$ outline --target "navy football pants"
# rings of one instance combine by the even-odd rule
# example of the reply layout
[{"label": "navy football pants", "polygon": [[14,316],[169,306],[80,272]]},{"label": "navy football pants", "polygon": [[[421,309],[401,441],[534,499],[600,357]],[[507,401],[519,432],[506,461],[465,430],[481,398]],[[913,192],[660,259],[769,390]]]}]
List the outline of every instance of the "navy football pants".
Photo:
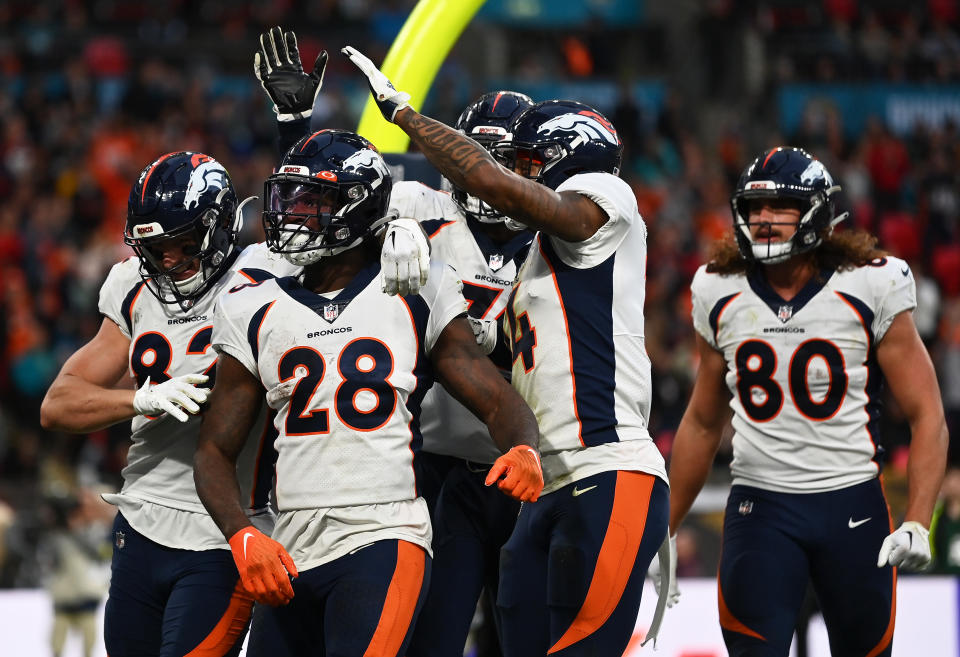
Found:
[{"label": "navy football pants", "polygon": [[502,551],[498,604],[502,626],[502,641],[505,657],[529,657],[551,655],[562,657],[608,657],[622,655],[631,638],[636,624],[646,570],[667,534],[669,491],[663,480],[649,474],[627,471],[609,471],[588,477],[543,496],[535,503],[523,504],[515,530]]},{"label": "navy football pants", "polygon": [[253,601],[243,588],[230,551],[220,549],[197,551],[170,548],[156,543],[139,533],[118,513],[115,520],[111,584],[105,612],[105,645],[109,657],[232,657],[238,654],[248,627]]},{"label": "navy football pants", "polygon": [[484,481],[490,466],[468,462],[462,459],[423,452],[418,457],[418,484],[430,508],[433,525],[433,559],[430,589],[414,630],[407,657],[448,657],[461,656],[482,589],[495,601],[499,574],[500,550],[512,533],[521,504],[504,494],[495,486],[485,486]]},{"label": "navy football pants", "polygon": [[877,569],[876,562],[882,541],[893,529],[879,478],[850,487],[823,493],[801,494],[778,493],[740,485],[732,487],[725,514],[722,552],[719,570],[719,610],[724,639],[731,657],[786,657],[808,580],[816,591],[827,627],[832,657],[889,657],[894,626],[895,570],[888,566]]},{"label": "navy football pants", "polygon": [[424,549],[412,543],[396,539],[378,541],[335,560],[301,572],[293,582],[294,598],[288,605],[277,607],[257,604],[255,608],[247,657],[402,657],[429,583],[431,559]]}]

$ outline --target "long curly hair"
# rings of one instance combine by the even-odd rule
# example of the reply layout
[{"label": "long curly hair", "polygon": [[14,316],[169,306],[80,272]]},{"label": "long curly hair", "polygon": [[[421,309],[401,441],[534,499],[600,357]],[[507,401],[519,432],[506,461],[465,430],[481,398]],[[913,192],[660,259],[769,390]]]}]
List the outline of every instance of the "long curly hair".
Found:
[{"label": "long curly hair", "polygon": [[[818,247],[803,255],[811,258],[816,269],[827,269],[835,271],[851,270],[865,265],[888,254],[884,250],[877,248],[877,238],[864,230],[854,229],[834,232],[824,238]],[[710,248],[707,268],[707,272],[725,275],[750,273],[762,263],[744,258],[740,252],[733,233],[729,233],[723,238],[714,242]]]}]

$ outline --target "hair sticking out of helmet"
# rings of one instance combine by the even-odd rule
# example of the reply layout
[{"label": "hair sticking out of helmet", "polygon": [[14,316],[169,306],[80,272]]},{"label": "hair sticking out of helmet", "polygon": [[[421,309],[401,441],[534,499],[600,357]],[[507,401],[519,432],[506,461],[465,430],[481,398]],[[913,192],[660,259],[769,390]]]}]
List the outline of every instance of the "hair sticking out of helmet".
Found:
[{"label": "hair sticking out of helmet", "polygon": [[184,309],[190,308],[219,278],[231,264],[237,243],[240,221],[236,195],[229,175],[223,166],[209,155],[185,151],[166,154],[144,168],[131,189],[123,241],[133,248],[140,261],[140,273],[149,290],[163,303],[177,303]]},{"label": "hair sticking out of helmet", "polygon": [[576,101],[553,100],[538,103],[519,114],[510,127],[511,138],[493,145],[491,152],[504,166],[554,189],[571,176],[588,172],[604,172],[618,175],[622,156],[622,144],[613,125],[600,113],[588,105]]},{"label": "hair sticking out of helmet", "polygon": [[[488,151],[494,143],[510,138],[509,128],[512,122],[521,112],[534,104],[529,96],[514,91],[502,90],[485,94],[468,105],[462,112],[454,125],[456,129],[475,140]],[[468,216],[484,223],[500,223],[506,219],[503,215],[479,199],[460,188],[451,184],[451,196],[464,213]]]},{"label": "hair sticking out of helmet", "polygon": [[[847,217],[847,213],[836,215],[836,194],[841,190],[824,165],[802,149],[789,147],[778,147],[763,152],[741,174],[731,201],[737,245],[743,258],[770,264],[782,262],[794,256],[815,249],[832,231],[834,226]],[[787,240],[756,239],[751,232],[749,203],[756,200],[796,201],[801,212],[795,233]]]},{"label": "hair sticking out of helmet", "polygon": [[305,266],[355,247],[375,233],[376,229],[390,219],[387,213],[392,185],[391,173],[381,155],[371,143],[356,133],[340,130],[322,130],[302,139],[287,151],[276,170],[265,182],[263,221],[268,247],[296,265]]}]

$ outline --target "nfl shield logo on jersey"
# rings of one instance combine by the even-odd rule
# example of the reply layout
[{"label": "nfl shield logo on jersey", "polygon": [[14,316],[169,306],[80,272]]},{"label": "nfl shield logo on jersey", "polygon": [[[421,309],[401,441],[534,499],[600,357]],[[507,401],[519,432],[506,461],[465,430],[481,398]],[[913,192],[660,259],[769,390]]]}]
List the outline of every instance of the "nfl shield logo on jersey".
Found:
[{"label": "nfl shield logo on jersey", "polygon": [[496,271],[502,267],[504,263],[504,259],[502,254],[491,254],[489,257],[489,266],[492,270]]},{"label": "nfl shield logo on jersey", "polygon": [[118,549],[123,549],[125,546],[125,534],[121,531],[115,531],[115,542]]},{"label": "nfl shield logo on jersey", "polygon": [[337,318],[339,314],[339,306],[336,304],[326,304],[323,309],[323,316],[326,321],[331,322]]},{"label": "nfl shield logo on jersey", "polygon": [[745,500],[740,503],[738,511],[740,515],[747,515],[751,513],[753,509],[753,502],[749,500]]},{"label": "nfl shield logo on jersey", "polygon": [[792,305],[781,305],[778,310],[777,317],[784,323],[791,319],[793,310]]}]

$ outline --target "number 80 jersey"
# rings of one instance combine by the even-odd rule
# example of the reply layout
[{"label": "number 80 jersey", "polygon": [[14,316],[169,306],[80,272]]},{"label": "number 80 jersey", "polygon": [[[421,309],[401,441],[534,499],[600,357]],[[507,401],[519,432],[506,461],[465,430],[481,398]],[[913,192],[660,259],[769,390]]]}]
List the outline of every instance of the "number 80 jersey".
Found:
[{"label": "number 80 jersey", "polygon": [[732,395],[733,423],[733,483],[784,492],[822,492],[850,486],[876,477],[881,466],[878,426],[882,376],[875,357],[875,348],[898,313],[915,308],[915,283],[907,265],[899,258],[885,257],[853,270],[820,272],[792,299],[786,302],[770,287],[762,273],[723,276],[709,272],[701,265],[692,282],[693,320],[697,332],[713,347],[723,353],[727,366],[726,382]]}]

